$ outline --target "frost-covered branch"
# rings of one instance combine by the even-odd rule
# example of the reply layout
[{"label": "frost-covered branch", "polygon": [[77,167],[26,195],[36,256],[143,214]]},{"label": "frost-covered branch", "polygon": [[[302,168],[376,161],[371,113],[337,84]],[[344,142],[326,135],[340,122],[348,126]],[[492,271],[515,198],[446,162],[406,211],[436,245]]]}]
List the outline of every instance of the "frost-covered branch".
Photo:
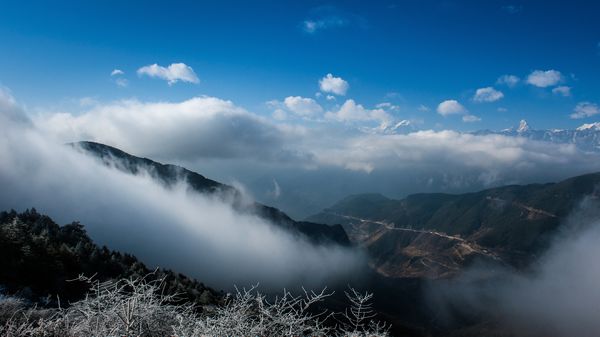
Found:
[{"label": "frost-covered branch", "polygon": [[[81,275],[77,280],[87,282],[92,286],[87,297],[64,308],[48,310],[28,308],[22,303],[11,298],[0,298],[0,335],[10,337],[24,336],[65,337],[89,337],[124,336],[147,337],[253,336],[387,336],[387,326],[372,320],[375,314],[370,302],[372,294],[363,294],[351,289],[345,294],[352,305],[343,313],[334,313],[317,307],[332,294],[325,289],[319,292],[303,290],[303,294],[297,297],[285,289],[281,295],[270,300],[254,286],[248,289],[238,289],[227,297],[222,304],[202,311],[190,304],[176,304],[176,295],[165,295],[162,290],[162,279],[148,281],[148,278],[126,279],[108,282],[99,282]],[[335,316],[341,316],[344,324],[335,324]]]}]

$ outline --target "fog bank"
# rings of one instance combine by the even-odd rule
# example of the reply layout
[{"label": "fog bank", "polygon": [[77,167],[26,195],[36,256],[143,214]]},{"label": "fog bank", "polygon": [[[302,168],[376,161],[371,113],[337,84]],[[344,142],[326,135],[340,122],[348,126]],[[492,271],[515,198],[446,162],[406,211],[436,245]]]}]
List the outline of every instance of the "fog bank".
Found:
[{"label": "fog bank", "polygon": [[130,175],[111,168],[48,137],[31,124],[13,99],[0,106],[0,210],[13,208],[19,210],[34,207],[61,223],[77,220],[82,222],[94,240],[111,248],[135,254],[150,266],[158,265],[187,274],[216,287],[224,288],[236,284],[260,282],[264,285],[277,287],[300,283],[315,285],[331,281],[338,276],[353,272],[356,267],[362,264],[362,256],[345,248],[316,246],[252,215],[238,213],[227,203],[219,199],[191,192],[185,182],[168,189],[157,183],[148,174]]}]

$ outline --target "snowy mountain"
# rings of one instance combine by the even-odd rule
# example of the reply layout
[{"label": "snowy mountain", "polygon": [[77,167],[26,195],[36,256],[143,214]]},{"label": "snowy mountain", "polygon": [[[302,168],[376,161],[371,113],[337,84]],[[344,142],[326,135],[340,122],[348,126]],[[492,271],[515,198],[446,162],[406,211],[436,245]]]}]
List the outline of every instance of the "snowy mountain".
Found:
[{"label": "snowy mountain", "polygon": [[528,139],[555,143],[560,144],[574,144],[579,150],[591,152],[600,152],[600,122],[584,124],[577,128],[572,130],[556,129],[540,130],[532,129],[525,120],[521,120],[517,129],[512,128],[499,131],[484,130],[473,132],[473,134],[479,135],[496,134],[519,137],[524,137]]}]

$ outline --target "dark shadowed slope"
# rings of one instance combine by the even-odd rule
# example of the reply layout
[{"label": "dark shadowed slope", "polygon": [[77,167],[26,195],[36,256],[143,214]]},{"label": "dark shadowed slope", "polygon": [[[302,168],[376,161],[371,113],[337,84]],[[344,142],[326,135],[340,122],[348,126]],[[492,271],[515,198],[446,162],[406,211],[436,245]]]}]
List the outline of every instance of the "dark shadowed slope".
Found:
[{"label": "dark shadowed slope", "polygon": [[278,209],[253,202],[249,205],[243,201],[242,194],[233,187],[207,178],[197,173],[176,165],[164,164],[146,158],[136,157],[116,148],[99,143],[83,141],[71,145],[101,159],[103,163],[132,174],[147,172],[153,177],[168,187],[185,180],[193,190],[202,193],[207,193],[231,199],[234,206],[239,211],[253,213],[278,225],[305,236],[315,243],[324,244],[337,244],[345,246],[350,244],[348,237],[341,225],[327,225],[316,223],[295,221]]},{"label": "dark shadowed slope", "polygon": [[82,274],[89,277],[94,275],[94,280],[103,281],[115,279],[145,277],[149,280],[165,278],[164,291],[169,294],[177,294],[181,301],[199,304],[215,304],[221,294],[188,277],[166,270],[158,270],[153,273],[134,256],[110,250],[106,247],[98,247],[88,236],[83,225],[77,222],[60,226],[47,216],[37,213],[34,208],[19,214],[14,211],[0,213],[0,278],[0,285],[5,293],[15,294],[33,301],[51,305],[58,305],[56,295],[60,296],[61,305],[83,298],[89,289],[89,284],[77,281],[70,281]]}]

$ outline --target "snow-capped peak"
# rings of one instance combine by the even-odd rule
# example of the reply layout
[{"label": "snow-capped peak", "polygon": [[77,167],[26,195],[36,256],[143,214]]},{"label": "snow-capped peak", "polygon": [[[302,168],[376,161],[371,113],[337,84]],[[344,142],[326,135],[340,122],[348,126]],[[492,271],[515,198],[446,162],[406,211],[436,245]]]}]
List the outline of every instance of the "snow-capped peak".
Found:
[{"label": "snow-capped peak", "polygon": [[576,129],[577,131],[592,130],[596,130],[596,131],[600,130],[600,122],[596,122],[594,123],[584,124],[579,127]]},{"label": "snow-capped peak", "polygon": [[530,128],[526,120],[521,120],[518,127],[517,132],[520,133],[524,132],[529,131]]}]

